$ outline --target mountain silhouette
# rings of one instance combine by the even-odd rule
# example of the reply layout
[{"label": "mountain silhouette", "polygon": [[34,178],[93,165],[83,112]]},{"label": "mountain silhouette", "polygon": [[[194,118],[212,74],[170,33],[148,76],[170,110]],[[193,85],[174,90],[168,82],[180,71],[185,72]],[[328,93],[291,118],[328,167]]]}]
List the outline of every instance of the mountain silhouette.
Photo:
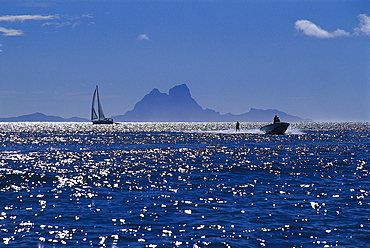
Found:
[{"label": "mountain silhouette", "polygon": [[223,115],[214,110],[208,109],[203,109],[192,97],[189,89],[185,83],[174,87],[169,90],[169,94],[162,93],[157,89],[155,88],[141,100],[135,104],[134,108],[123,115],[113,116],[112,118],[116,121],[165,122],[172,122],[211,121],[223,121],[227,122],[231,121],[256,122],[269,122],[273,120],[274,115],[278,115],[282,121],[299,122],[310,120],[290,115],[278,110],[274,109],[263,110],[259,109],[251,108],[249,112],[240,115],[228,114]]},{"label": "mountain silhouette", "polygon": [[[129,111],[124,115],[112,117],[117,121],[151,121],[155,122],[164,121],[218,121],[220,116],[218,112],[211,110],[204,110],[191,96],[189,88],[184,84],[173,87],[168,93],[170,94],[162,93],[157,89],[155,88],[134,106],[133,110]],[[203,118],[205,113],[208,118]]]},{"label": "mountain silhouette", "polygon": [[[170,89],[168,94],[162,92],[155,88],[141,100],[135,104],[134,108],[123,115],[119,115],[111,117],[117,122],[192,122],[234,122],[238,121],[245,122],[272,122],[274,116],[278,115],[282,121],[292,122],[313,121],[309,119],[303,119],[299,117],[290,115],[276,109],[269,109],[265,110],[252,108],[247,112],[243,114],[237,115],[229,113],[227,114],[221,114],[215,110],[207,109],[203,109],[192,97],[189,89],[185,83],[174,87]],[[24,115],[16,117],[0,118],[0,122],[88,122],[91,120],[77,117],[67,118],[67,119],[57,116],[46,115],[41,113],[33,113],[35,114]]]},{"label": "mountain silhouette", "polygon": [[46,115],[38,112],[32,114],[24,115],[16,117],[2,118],[0,118],[0,122],[84,122],[89,121],[89,120],[82,118],[76,117],[72,117],[67,119],[57,116]]}]

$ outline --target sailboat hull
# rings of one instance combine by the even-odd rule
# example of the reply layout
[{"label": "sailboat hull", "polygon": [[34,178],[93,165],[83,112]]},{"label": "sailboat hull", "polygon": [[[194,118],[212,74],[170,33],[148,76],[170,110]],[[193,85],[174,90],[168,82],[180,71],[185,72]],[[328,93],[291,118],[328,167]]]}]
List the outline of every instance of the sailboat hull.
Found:
[{"label": "sailboat hull", "polygon": [[283,122],[277,122],[279,123],[270,124],[262,127],[259,129],[267,134],[284,134],[289,126],[291,124]]},{"label": "sailboat hull", "polygon": [[104,119],[102,120],[93,120],[92,123],[95,124],[112,124],[114,123],[113,119]]}]

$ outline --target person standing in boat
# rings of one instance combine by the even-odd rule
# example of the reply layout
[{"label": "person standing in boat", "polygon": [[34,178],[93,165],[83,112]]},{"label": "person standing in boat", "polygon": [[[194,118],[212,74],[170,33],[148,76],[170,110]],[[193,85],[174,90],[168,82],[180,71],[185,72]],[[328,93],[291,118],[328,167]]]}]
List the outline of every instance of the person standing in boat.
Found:
[{"label": "person standing in boat", "polygon": [[274,124],[280,122],[280,120],[278,116],[276,114],[274,117]]},{"label": "person standing in boat", "polygon": [[237,120],[236,125],[236,132],[240,131],[240,124]]}]

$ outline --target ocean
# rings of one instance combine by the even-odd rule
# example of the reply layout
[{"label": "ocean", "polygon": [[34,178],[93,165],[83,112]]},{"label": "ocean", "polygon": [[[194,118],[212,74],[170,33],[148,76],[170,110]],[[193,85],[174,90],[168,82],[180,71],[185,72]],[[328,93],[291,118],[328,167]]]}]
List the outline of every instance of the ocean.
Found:
[{"label": "ocean", "polygon": [[292,123],[285,135],[267,135],[260,132],[259,127],[264,123],[241,123],[241,132],[234,131],[234,123],[122,123],[115,125],[93,125],[89,123],[0,123],[0,247],[207,247],[370,247],[370,185],[369,170],[370,154],[370,123]]}]

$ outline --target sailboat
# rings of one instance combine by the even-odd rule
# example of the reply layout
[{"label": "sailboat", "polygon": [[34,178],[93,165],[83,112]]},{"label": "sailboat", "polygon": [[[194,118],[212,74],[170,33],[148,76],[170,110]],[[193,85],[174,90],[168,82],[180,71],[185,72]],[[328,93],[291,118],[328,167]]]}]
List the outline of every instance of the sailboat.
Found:
[{"label": "sailboat", "polygon": [[[95,124],[114,124],[113,119],[105,117],[102,109],[99,97],[98,88],[98,86],[96,86],[93,96],[92,104],[91,119],[92,123]],[[96,110],[97,108],[97,112]]]}]

